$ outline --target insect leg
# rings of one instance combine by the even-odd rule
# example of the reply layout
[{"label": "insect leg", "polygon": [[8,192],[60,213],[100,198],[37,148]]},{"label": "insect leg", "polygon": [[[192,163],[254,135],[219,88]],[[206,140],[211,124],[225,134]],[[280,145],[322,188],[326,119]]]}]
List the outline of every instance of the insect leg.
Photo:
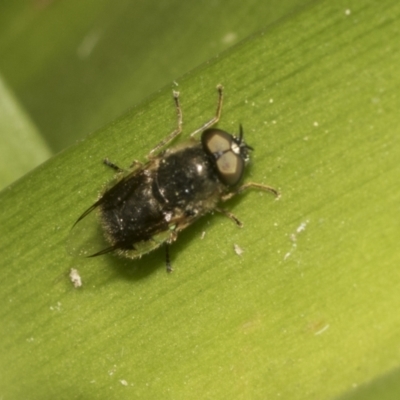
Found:
[{"label": "insect leg", "polygon": [[256,183],[252,182],[248,182],[250,183],[246,183],[238,188],[232,192],[226,194],[221,197],[221,201],[226,201],[239,194],[245,190],[250,189],[256,189],[270,192],[276,196],[276,198],[280,198],[280,194],[277,190],[270,186]]},{"label": "insect leg", "polygon": [[141,168],[143,165],[143,163],[137,160],[135,160],[131,163],[130,168],[132,169],[137,168]]},{"label": "insect leg", "polygon": [[222,107],[223,103],[223,86],[220,84],[217,85],[218,97],[219,95],[218,100],[216,114],[214,117],[193,132],[192,132],[190,136],[192,137],[198,133],[203,131],[215,124],[219,121],[221,114]]},{"label": "insect leg", "polygon": [[238,219],[237,218],[234,214],[224,209],[218,208],[218,207],[214,210],[224,215],[229,218],[236,223],[239,227],[243,227],[243,226],[242,222]]},{"label": "insect leg", "polygon": [[169,244],[167,243],[165,244],[166,254],[166,269],[168,273],[171,273],[173,270],[170,261],[169,248]]},{"label": "insect leg", "polygon": [[182,112],[179,101],[179,92],[175,91],[173,91],[173,95],[177,114],[178,123],[177,128],[164,139],[153,148],[150,152],[148,156],[149,160],[150,159],[154,156],[154,153],[171,141],[182,132],[183,117]]},{"label": "insect leg", "polygon": [[115,164],[110,161],[110,160],[106,158],[106,159],[103,160],[103,163],[107,166],[111,167],[113,169],[117,172],[123,172],[124,170],[119,167]]}]

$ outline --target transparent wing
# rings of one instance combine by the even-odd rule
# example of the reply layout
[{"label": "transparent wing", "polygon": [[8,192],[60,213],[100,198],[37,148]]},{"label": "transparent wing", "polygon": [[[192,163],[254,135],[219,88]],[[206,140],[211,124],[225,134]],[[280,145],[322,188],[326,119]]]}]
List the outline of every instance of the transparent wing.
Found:
[{"label": "transparent wing", "polygon": [[74,257],[93,257],[116,251],[116,253],[129,258],[138,258],[147,253],[157,248],[170,239],[174,229],[161,231],[155,234],[151,240],[139,241],[133,244],[134,248],[129,250],[120,248],[112,245],[106,240],[99,216],[99,210],[96,203],[82,215],[71,229],[67,239],[66,248],[68,253]]},{"label": "transparent wing", "polygon": [[105,239],[101,224],[98,217],[98,213],[97,204],[95,204],[80,217],[72,228],[68,236],[66,246],[67,251],[71,256],[78,257],[91,257],[97,255],[104,254],[113,251],[114,247],[109,244]]}]

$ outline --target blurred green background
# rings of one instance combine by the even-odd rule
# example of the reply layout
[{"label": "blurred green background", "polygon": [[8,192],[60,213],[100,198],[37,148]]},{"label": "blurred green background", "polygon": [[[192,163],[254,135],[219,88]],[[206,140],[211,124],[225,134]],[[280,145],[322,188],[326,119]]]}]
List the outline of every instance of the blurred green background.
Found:
[{"label": "blurred green background", "polygon": [[0,73],[23,107],[30,116],[53,152],[57,152],[118,116],[158,90],[252,34],[292,12],[300,6],[307,4],[306,0],[266,1],[255,0],[239,1],[211,1],[183,2],[178,0],[158,1],[104,0],[16,0],[0,4]]}]

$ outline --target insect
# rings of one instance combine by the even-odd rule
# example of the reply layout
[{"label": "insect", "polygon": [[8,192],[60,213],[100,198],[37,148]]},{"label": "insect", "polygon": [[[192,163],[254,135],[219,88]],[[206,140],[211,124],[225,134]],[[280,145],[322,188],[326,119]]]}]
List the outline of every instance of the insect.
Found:
[{"label": "insect", "polygon": [[[215,211],[228,217],[241,227],[242,223],[230,212],[220,207],[220,204],[250,188],[268,191],[278,197],[278,191],[269,186],[251,182],[240,185],[252,148],[243,140],[243,129],[241,124],[238,137],[214,127],[220,118],[223,100],[223,86],[217,85],[218,101],[215,116],[192,133],[189,141],[161,150],[181,133],[183,121],[178,92],[173,92],[177,118],[177,128],[150,151],[145,164],[135,161],[130,170],[124,170],[107,159],[103,162],[117,172],[117,182],[103,193],[97,201],[78,218],[71,233],[79,240],[82,235],[73,233],[91,215],[95,215],[98,220],[96,231],[88,234],[98,239],[87,238],[77,245],[74,252],[91,257],[113,252],[125,257],[136,259],[164,244],[166,251],[166,265],[168,273],[172,271],[169,254],[169,247],[177,238],[179,233],[207,213]],[[201,133],[200,141],[193,138]]]}]

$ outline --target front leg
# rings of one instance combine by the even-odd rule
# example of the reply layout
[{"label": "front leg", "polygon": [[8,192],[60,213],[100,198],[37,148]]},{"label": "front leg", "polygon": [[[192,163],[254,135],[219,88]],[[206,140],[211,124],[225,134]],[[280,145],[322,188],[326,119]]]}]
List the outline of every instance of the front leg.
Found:
[{"label": "front leg", "polygon": [[250,183],[246,183],[238,188],[232,192],[226,194],[221,197],[221,201],[226,201],[239,194],[245,190],[250,189],[256,189],[270,192],[276,196],[276,198],[280,198],[280,194],[277,190],[270,186],[256,183],[252,182],[248,182]]},{"label": "front leg", "polygon": [[221,114],[223,102],[223,86],[220,84],[217,85],[218,97],[218,101],[215,116],[205,123],[199,128],[192,132],[190,136],[192,137],[201,132],[202,132],[207,129],[214,125],[219,121]]},{"label": "front leg", "polygon": [[150,161],[154,156],[154,153],[161,149],[163,147],[170,142],[182,132],[182,128],[183,120],[182,112],[179,101],[179,92],[175,91],[173,91],[173,95],[176,109],[178,122],[177,123],[177,128],[164,139],[153,148],[150,152],[147,157]]}]

